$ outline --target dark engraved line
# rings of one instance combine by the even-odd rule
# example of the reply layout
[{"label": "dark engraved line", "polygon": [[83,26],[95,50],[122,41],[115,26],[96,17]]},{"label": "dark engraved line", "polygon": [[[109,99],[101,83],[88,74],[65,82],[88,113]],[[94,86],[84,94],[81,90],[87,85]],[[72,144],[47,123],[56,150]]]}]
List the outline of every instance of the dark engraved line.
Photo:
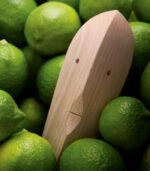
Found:
[{"label": "dark engraved line", "polygon": [[81,117],[82,116],[71,111],[68,111],[73,114]]}]

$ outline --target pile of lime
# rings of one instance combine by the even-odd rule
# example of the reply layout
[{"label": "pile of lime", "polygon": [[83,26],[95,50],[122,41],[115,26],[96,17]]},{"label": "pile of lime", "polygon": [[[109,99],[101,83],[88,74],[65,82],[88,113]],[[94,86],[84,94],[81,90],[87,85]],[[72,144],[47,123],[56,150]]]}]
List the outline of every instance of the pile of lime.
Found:
[{"label": "pile of lime", "polygon": [[[62,171],[150,171],[150,0],[50,0],[0,0],[0,171],[53,171],[57,170]],[[42,137],[45,122],[60,72],[64,62],[66,52],[73,37],[84,23],[96,15],[111,10],[119,10],[128,21],[133,32],[135,47],[132,65],[125,84],[119,97],[115,98],[106,105],[100,114],[99,125],[97,125],[100,135],[94,138],[86,137],[77,140],[64,149],[58,161],[56,161],[55,152],[50,143]]]}]

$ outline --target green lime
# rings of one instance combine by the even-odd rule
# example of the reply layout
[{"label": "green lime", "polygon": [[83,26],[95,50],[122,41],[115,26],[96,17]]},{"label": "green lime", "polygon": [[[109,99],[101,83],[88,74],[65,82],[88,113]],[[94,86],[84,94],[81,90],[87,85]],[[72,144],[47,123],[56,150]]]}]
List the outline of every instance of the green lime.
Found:
[{"label": "green lime", "polygon": [[146,65],[150,60],[150,45],[149,47],[150,41],[150,24],[136,21],[137,22],[130,22],[130,25],[133,33],[135,45],[133,60],[131,68],[126,82],[123,89],[122,95],[126,95],[131,96],[138,98],[140,98],[140,91],[139,93],[140,85],[140,78],[143,71]]},{"label": "green lime", "polygon": [[36,8],[36,4],[34,0],[0,0],[0,39],[4,39],[3,38],[16,45],[21,45],[25,43],[24,32],[24,26],[27,18],[31,11],[35,8]]},{"label": "green lime", "polygon": [[[57,1],[62,2],[68,4],[77,10],[78,10],[79,6],[79,0],[54,0]],[[54,1],[52,0],[47,0],[50,1]]]},{"label": "green lime", "polygon": [[135,150],[140,148],[145,145],[148,141],[150,137],[149,135],[150,125],[150,112],[146,109],[144,105],[141,101],[137,99],[132,97],[123,96],[115,99],[108,103],[102,112],[100,119],[99,125],[99,129],[102,136],[106,141],[114,145],[119,147],[124,150],[129,151]]},{"label": "green lime", "polygon": [[149,171],[150,169],[150,143],[144,152],[142,163],[141,171]]},{"label": "green lime", "polygon": [[134,11],[132,11],[130,16],[128,20],[129,22],[138,21],[138,18],[136,16]]},{"label": "green lime", "polygon": [[43,55],[53,55],[66,52],[67,49],[73,37],[81,25],[80,19],[76,11],[70,6],[66,4],[59,2],[51,1],[53,2],[48,2],[41,5],[36,8],[36,9],[32,11],[27,20],[25,27],[25,34],[28,44],[35,50],[39,53]]},{"label": "green lime", "polygon": [[0,43],[0,89],[2,89],[10,93],[11,95],[16,97],[17,96],[21,93],[26,83],[26,82],[28,75],[28,67],[27,62],[21,50],[4,40],[1,40]]},{"label": "green lime", "polygon": [[139,18],[139,20],[147,22],[150,22],[150,11],[149,13],[150,7],[150,1],[148,0],[133,0],[133,8],[137,17]]},{"label": "green lime", "polygon": [[43,66],[40,69],[37,76],[37,80],[36,84],[37,88],[37,94],[40,100],[46,104],[49,105],[51,101],[56,85],[59,75],[60,71],[64,61],[64,55],[62,55],[53,58],[45,62]]},{"label": "green lime", "polygon": [[37,73],[40,68],[44,62],[46,60],[42,59],[44,58],[42,57],[30,47],[28,46],[27,46],[22,49],[22,50],[24,54],[24,55],[26,58],[29,68],[29,76],[27,82],[27,84],[25,88],[25,93],[29,95],[34,95],[35,93],[35,86]]},{"label": "green lime", "polygon": [[13,133],[14,133],[18,125],[24,119],[25,115],[18,107],[12,97],[6,92],[2,90],[0,90],[0,141],[1,141],[7,138]]},{"label": "green lime", "polygon": [[42,133],[48,110],[45,106],[34,98],[28,98],[23,101],[22,101],[20,105],[20,109],[26,114],[26,117],[24,121],[24,126],[25,126],[24,128],[32,132],[40,134]]},{"label": "green lime", "polygon": [[41,137],[33,133],[31,133],[25,130],[23,130],[15,134],[9,139],[0,145],[0,171],[49,171],[53,171],[55,170],[55,166],[56,160],[51,146],[48,142],[48,141]]},{"label": "green lime", "polygon": [[134,56],[131,71],[134,75],[134,77],[140,76],[145,66],[148,62],[150,59],[150,45],[149,47],[150,41],[150,24],[142,22],[131,22],[130,25],[133,32],[135,44]]},{"label": "green lime", "polygon": [[84,138],[84,139],[77,140],[67,147],[60,158],[60,171],[124,171],[125,169],[124,163],[122,158],[118,152],[110,145],[103,141],[95,139],[88,138]]},{"label": "green lime", "polygon": [[79,11],[81,18],[85,21],[86,21],[96,15],[103,12],[111,10],[118,10],[127,18],[129,17],[132,9],[132,4],[131,0],[93,0],[95,1],[91,0],[80,0],[79,7]]},{"label": "green lime", "polygon": [[141,78],[140,87],[140,91],[142,99],[148,106],[149,109],[150,107],[150,61],[146,66],[142,74]]}]

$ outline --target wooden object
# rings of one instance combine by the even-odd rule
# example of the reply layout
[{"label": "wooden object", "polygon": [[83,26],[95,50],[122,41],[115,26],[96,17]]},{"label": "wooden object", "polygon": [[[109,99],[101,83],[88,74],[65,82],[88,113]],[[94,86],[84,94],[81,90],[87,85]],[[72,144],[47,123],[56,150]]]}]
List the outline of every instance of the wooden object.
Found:
[{"label": "wooden object", "polygon": [[134,46],[132,33],[127,21],[125,19],[118,11],[111,11],[100,14],[94,17],[84,24],[74,37],[70,45],[65,58],[64,64],[61,71],[54,94],[45,127],[43,135],[52,145],[58,158],[62,150],[73,141],[82,137],[94,137],[98,135],[98,123],[101,111],[109,101],[118,96],[123,86],[130,68],[133,54],[133,46]]}]

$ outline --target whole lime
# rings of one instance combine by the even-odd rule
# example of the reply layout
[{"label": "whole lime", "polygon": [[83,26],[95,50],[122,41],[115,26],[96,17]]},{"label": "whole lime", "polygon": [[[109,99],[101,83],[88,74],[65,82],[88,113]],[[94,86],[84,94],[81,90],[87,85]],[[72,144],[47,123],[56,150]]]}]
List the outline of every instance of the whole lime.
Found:
[{"label": "whole lime", "polygon": [[15,134],[9,139],[5,142],[1,144],[0,149],[0,171],[34,171],[32,170],[41,171],[53,171],[55,170],[55,166],[56,160],[51,146],[48,142],[48,141],[41,137],[33,133],[31,133],[25,130],[23,130]]},{"label": "whole lime", "polygon": [[27,98],[22,101],[20,105],[20,108],[26,115],[24,122],[24,128],[32,132],[40,134],[42,133],[43,129],[47,114],[48,110],[43,104],[36,99],[32,97],[33,98],[29,97],[31,98]]},{"label": "whole lime", "polygon": [[125,169],[124,163],[122,158],[120,154],[110,145],[103,141],[95,139],[85,138],[84,139],[80,139],[74,142],[66,148],[61,157],[60,158],[60,171],[103,171],[107,170],[112,171],[124,171]]},{"label": "whole lime", "polygon": [[95,1],[91,0],[80,0],[79,7],[79,11],[81,18],[85,21],[86,21],[96,15],[103,12],[111,10],[119,10],[128,20],[128,18],[130,15],[132,8],[132,4],[131,0],[93,0]]},{"label": "whole lime", "polygon": [[137,99],[132,97],[123,96],[115,99],[108,103],[102,112],[100,119],[99,125],[99,129],[102,136],[106,141],[122,149],[127,151],[131,151],[136,150],[142,147],[148,142],[150,137],[149,133],[150,127],[150,112],[146,109],[144,105],[141,101]]},{"label": "whole lime", "polygon": [[133,33],[135,45],[134,55],[133,62],[132,66],[131,71],[134,77],[140,76],[144,68],[150,59],[150,46],[149,48],[150,40],[150,24],[148,23],[146,23],[137,21],[135,22],[131,22],[130,25]]},{"label": "whole lime", "polygon": [[11,96],[6,92],[2,90],[0,90],[0,141],[1,141],[9,137],[11,134],[15,132],[17,127],[23,120],[25,116],[25,114],[20,110],[15,102]]},{"label": "whole lime", "polygon": [[39,6],[34,10],[32,11],[27,20],[25,27],[25,35],[28,43],[32,48],[38,52],[43,55],[53,55],[66,52],[67,49],[73,37],[81,25],[80,19],[76,11],[70,6],[66,4],[59,2],[51,1],[53,2],[48,2],[43,4]]},{"label": "whole lime", "polygon": [[149,13],[150,7],[150,1],[148,0],[133,0],[133,8],[135,12],[135,13],[139,19],[139,20],[147,22],[150,22],[150,11]]},{"label": "whole lime", "polygon": [[128,78],[124,86],[124,88],[122,94],[125,95],[132,96],[138,98],[140,98],[140,92],[139,94],[140,85],[140,81],[141,75],[145,67],[150,60],[150,46],[149,48],[150,40],[150,24],[138,21],[133,21],[135,22],[130,22],[130,25],[133,33],[134,39],[134,53],[132,65],[129,73]]},{"label": "whole lime", "polygon": [[36,8],[36,4],[34,0],[0,0],[0,39],[5,39],[12,43],[16,45],[22,45],[25,43],[24,32],[24,26],[27,18],[31,11]]},{"label": "whole lime", "polygon": [[38,72],[36,85],[37,87],[37,95],[41,101],[48,105],[50,104],[52,98],[56,85],[60,71],[64,61],[64,55],[62,55],[53,58],[45,62]]},{"label": "whole lime", "polygon": [[1,40],[0,43],[0,89],[2,89],[8,92],[14,97],[15,97],[21,94],[26,83],[28,75],[28,65],[25,57],[21,50],[4,40]]}]

